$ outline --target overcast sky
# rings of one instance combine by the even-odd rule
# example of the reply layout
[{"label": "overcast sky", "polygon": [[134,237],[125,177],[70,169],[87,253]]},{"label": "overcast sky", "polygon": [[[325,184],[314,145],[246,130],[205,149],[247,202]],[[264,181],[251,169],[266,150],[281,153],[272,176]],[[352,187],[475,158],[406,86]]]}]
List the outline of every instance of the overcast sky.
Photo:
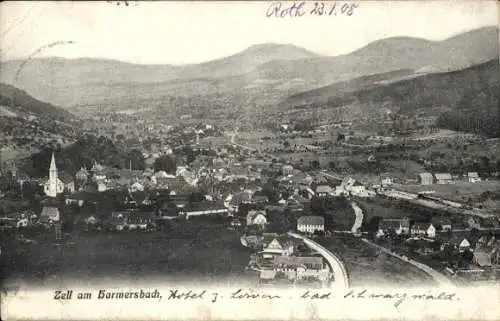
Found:
[{"label": "overcast sky", "polygon": [[[359,6],[352,16],[325,16],[317,17],[308,15],[298,18],[269,18],[265,16],[271,2],[140,2],[127,7],[103,2],[1,2],[0,7],[0,44],[2,60],[23,58],[29,56],[40,47],[56,41],[75,41],[73,45],[58,45],[40,52],[37,56],[84,57],[107,58],[137,63],[162,63],[177,64],[201,62],[234,54],[254,44],[271,42],[276,43],[291,43],[324,55],[336,55],[349,52],[377,39],[394,36],[410,36],[436,40],[441,40],[468,30],[499,23],[499,5],[494,1],[423,1],[358,1]],[[310,11],[315,3],[308,2],[305,7]],[[283,2],[284,7],[294,2]],[[325,0],[326,6],[334,2]],[[345,1],[336,1],[341,5]]]}]

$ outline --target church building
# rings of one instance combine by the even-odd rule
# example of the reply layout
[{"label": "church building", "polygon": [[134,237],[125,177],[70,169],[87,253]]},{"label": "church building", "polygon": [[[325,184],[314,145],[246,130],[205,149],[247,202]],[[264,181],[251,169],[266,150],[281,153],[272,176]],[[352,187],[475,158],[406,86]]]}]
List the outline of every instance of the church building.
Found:
[{"label": "church building", "polygon": [[53,152],[52,156],[49,171],[49,178],[47,182],[45,183],[44,187],[44,191],[47,196],[51,197],[55,197],[59,194],[64,192],[65,186],[63,182],[58,178],[58,173],[55,161],[55,157]]}]

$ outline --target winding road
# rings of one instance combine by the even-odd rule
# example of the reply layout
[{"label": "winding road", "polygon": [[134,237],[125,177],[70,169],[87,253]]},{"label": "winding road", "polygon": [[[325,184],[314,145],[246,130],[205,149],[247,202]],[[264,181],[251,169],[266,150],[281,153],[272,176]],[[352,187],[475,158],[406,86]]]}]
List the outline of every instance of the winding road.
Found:
[{"label": "winding road", "polygon": [[362,210],[356,203],[352,202],[351,201],[351,206],[353,209],[355,213],[355,221],[352,227],[351,232],[353,233],[357,233],[360,228],[361,228],[363,220],[364,215]]},{"label": "winding road", "polygon": [[303,240],[305,244],[314,250],[321,254],[328,263],[332,270],[334,275],[334,282],[332,283],[332,287],[338,289],[345,289],[349,288],[349,281],[347,272],[341,260],[331,252],[319,244],[312,240],[302,235],[291,232],[287,233],[293,237]]}]

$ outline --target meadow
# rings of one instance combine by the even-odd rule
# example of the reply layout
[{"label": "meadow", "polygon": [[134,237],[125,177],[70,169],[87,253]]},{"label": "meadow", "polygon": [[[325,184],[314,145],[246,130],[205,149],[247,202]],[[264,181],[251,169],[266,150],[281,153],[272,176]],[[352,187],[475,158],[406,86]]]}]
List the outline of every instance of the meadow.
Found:
[{"label": "meadow", "polygon": [[31,233],[23,233],[25,237],[36,242],[23,244],[4,233],[2,237],[2,254],[0,258],[0,271],[3,279],[20,279],[30,283],[43,283],[52,279],[77,279],[81,282],[86,280],[103,279],[125,280],[146,278],[175,279],[214,281],[221,279],[229,279],[240,280],[246,276],[245,268],[249,261],[250,251],[241,245],[239,232],[229,230],[221,225],[192,221],[188,222],[182,221],[153,232],[126,231],[118,232],[87,232],[76,230],[66,235],[62,245],[56,245],[55,235],[54,231]]}]

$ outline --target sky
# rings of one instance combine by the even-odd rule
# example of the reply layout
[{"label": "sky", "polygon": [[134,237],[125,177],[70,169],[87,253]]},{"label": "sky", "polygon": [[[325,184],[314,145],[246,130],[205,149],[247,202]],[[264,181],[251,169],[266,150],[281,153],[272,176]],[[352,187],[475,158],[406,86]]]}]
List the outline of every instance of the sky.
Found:
[{"label": "sky", "polygon": [[[202,62],[234,54],[255,44],[266,43],[282,43],[293,44],[323,55],[337,55],[351,52],[374,40],[395,36],[409,36],[435,40],[441,40],[472,29],[499,24],[500,6],[495,0],[415,1],[360,1],[350,17],[342,14],[317,16],[306,14],[300,17],[286,18],[267,17],[268,8],[276,3],[272,1],[246,2],[138,2],[130,1],[130,6],[116,5],[116,1],[91,2],[9,1],[0,3],[0,60],[22,59],[33,55],[37,57],[54,56],[69,58],[87,57],[113,59],[142,64],[182,64]],[[352,4],[353,0],[342,1],[323,1],[329,9],[334,2],[340,7],[346,2]],[[305,2],[304,11],[309,12],[314,8],[314,2]],[[289,7],[294,2],[282,1],[281,8]],[[55,42],[64,43],[46,48],[50,44]]]}]

